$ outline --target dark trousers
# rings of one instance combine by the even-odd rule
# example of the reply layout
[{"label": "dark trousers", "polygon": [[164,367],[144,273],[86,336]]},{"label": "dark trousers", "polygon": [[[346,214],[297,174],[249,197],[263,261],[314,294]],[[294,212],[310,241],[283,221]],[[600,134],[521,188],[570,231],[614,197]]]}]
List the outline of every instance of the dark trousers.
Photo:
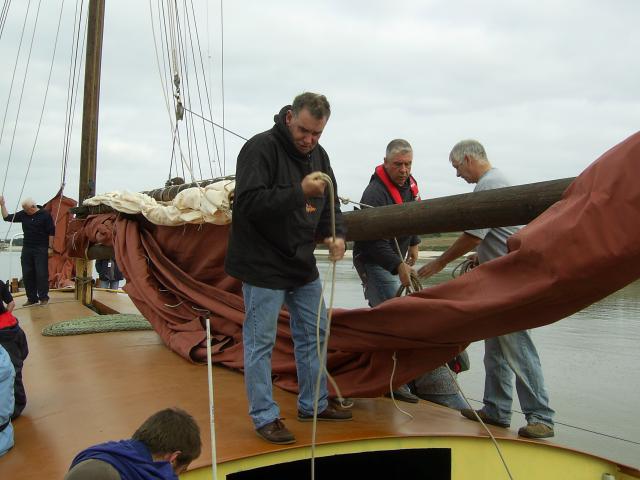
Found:
[{"label": "dark trousers", "polygon": [[39,300],[49,300],[48,292],[49,288],[48,281],[48,247],[23,247],[21,257],[22,274],[26,293],[28,300],[35,303]]}]

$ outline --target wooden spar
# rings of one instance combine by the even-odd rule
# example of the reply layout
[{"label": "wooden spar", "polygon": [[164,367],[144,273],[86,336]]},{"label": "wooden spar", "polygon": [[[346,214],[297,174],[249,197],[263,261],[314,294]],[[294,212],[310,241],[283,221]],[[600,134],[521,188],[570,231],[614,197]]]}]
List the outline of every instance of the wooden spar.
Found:
[{"label": "wooden spar", "polygon": [[[80,163],[79,204],[95,195],[96,181],[98,122],[101,66],[105,4],[104,0],[91,0],[89,4],[88,15],[85,74],[84,85],[82,130]],[[92,301],[92,290],[90,281],[92,276],[92,261],[85,259],[76,259],[76,298],[84,304],[89,305]]]},{"label": "wooden spar", "polygon": [[[574,178],[567,178],[555,180],[438,198],[403,204],[345,212],[343,216],[347,229],[347,240],[370,240],[400,236],[462,231],[470,229],[517,225],[527,224],[560,199],[563,193]],[[87,254],[90,259],[113,258],[113,248],[102,245],[94,245],[89,248]]]},{"label": "wooden spar", "polygon": [[399,236],[420,235],[432,233],[455,232],[473,229],[527,224],[560,199],[565,190],[574,178],[562,179],[444,197],[397,205],[374,208],[365,208],[359,211],[348,212],[343,215],[347,230],[347,240],[369,240]]}]

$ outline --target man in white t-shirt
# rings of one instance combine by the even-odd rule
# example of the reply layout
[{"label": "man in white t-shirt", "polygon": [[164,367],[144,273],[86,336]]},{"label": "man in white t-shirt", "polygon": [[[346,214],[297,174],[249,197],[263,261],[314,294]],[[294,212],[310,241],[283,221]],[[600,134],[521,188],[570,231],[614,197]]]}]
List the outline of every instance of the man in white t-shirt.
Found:
[{"label": "man in white t-shirt", "polygon": [[[518,435],[530,438],[546,438],[554,436],[553,410],[550,408],[539,357],[529,331],[521,331],[485,340],[485,373],[484,406],[476,412],[470,409],[461,410],[462,415],[472,420],[477,420],[476,413],[484,422],[506,428],[510,427],[513,385],[513,374],[520,404],[527,421],[527,426],[519,428]],[[477,261],[481,264],[508,253],[507,238],[518,231],[519,227],[510,226],[465,231],[442,255],[422,267],[418,272],[421,278],[427,278],[441,271],[447,264],[475,248],[477,255]],[[475,140],[463,140],[453,147],[449,159],[457,174],[467,182],[476,184],[474,192],[511,186],[500,171],[491,166],[483,146]]]}]

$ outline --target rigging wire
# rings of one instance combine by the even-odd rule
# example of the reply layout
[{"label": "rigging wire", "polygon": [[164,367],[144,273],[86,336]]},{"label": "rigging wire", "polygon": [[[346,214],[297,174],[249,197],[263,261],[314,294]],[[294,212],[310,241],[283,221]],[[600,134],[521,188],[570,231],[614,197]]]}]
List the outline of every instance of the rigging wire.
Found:
[{"label": "rigging wire", "polygon": [[[17,128],[21,111],[22,102],[29,68],[38,21],[41,4],[42,0],[39,0],[35,16],[33,27],[33,31],[29,48],[29,52],[27,58],[18,104],[10,148],[8,157],[7,170],[11,161]],[[23,183],[17,201],[15,211],[19,203],[23,193],[29,173],[32,161],[32,156],[28,163]],[[3,194],[7,175],[5,175],[5,179],[3,185]]]},{"label": "rigging wire", "polygon": [[215,126],[220,128],[224,131],[230,133],[239,138],[245,141],[248,141],[248,138],[244,137],[241,135],[215,122],[185,107],[185,111],[190,113],[201,118],[205,121],[210,123]]},{"label": "rigging wire", "polygon": [[[6,106],[4,112],[2,126],[0,130],[0,145],[2,142],[6,121],[6,118],[9,110],[9,106],[12,94],[15,78],[20,57],[20,54],[25,33],[31,5],[31,0],[29,0],[23,23],[17,52],[8,95],[7,100]],[[4,183],[3,185],[2,192],[4,192]],[[6,183],[6,177],[5,180]]]},{"label": "rigging wire", "polygon": [[223,132],[222,136],[223,144],[223,175],[227,174],[226,173],[226,138],[225,134],[226,130],[225,125],[225,101],[224,78],[224,22],[223,1],[225,0],[220,0],[220,9],[221,53],[221,93],[222,97],[221,101],[222,105],[222,126]]},{"label": "rigging wire", "polygon": [[[195,76],[197,85],[198,99],[201,110],[204,110],[203,105],[200,83],[200,77],[198,71],[198,63],[196,59],[191,24],[189,20],[189,13],[185,6],[185,14],[187,21],[191,51],[192,60],[194,65]],[[210,107],[210,103],[202,54],[197,26],[197,22],[195,16],[195,11],[193,5],[193,1],[191,1],[191,10],[193,21],[193,30],[195,30],[196,42],[198,49],[200,64],[202,71],[203,83],[207,101],[207,105]],[[206,124],[203,119],[202,124],[202,128],[205,138],[205,142],[211,175],[213,177],[215,176],[211,161],[211,152],[209,148],[209,141]],[[211,129],[214,134],[214,142],[215,140],[215,130]]]},{"label": "rigging wire", "polygon": [[9,8],[11,3],[11,0],[5,0],[4,4],[3,5],[2,10],[0,13],[0,38],[1,40],[2,36],[8,15]]},{"label": "rigging wire", "polygon": [[[161,48],[162,54],[158,52],[158,39],[156,35],[152,0],[149,0],[150,19],[151,23],[156,61],[162,92],[165,102],[165,106],[167,111],[170,129],[172,137],[172,152],[170,162],[168,180],[172,179],[172,168],[176,150],[176,129],[178,128],[177,121],[174,123],[168,93],[169,89],[164,78],[169,76],[167,72],[167,63],[165,60],[168,56],[167,49],[165,49],[166,37],[162,35],[164,31],[162,25],[164,18],[161,14],[161,9],[158,7],[158,22]],[[176,160],[176,177],[178,172],[178,165]],[[163,59],[161,67],[161,58]]]},{"label": "rigging wire", "polygon": [[[84,49],[84,45],[86,34],[81,36],[84,5],[84,0],[77,1],[74,16],[74,27],[72,39],[73,39],[69,66],[67,95],[66,104],[64,140],[62,154],[62,161],[61,184],[65,183],[69,154],[71,147],[71,141],[79,90],[80,76],[84,59],[80,54]],[[85,34],[87,27],[87,22],[85,22]]]},{"label": "rigging wire", "polygon": [[[209,91],[207,80],[207,76],[204,64],[199,32],[198,30],[197,21],[194,20],[194,24],[202,72],[203,77],[208,110],[211,117],[213,116],[212,101]],[[218,166],[220,176],[224,176],[221,165],[217,139],[214,126],[212,124],[211,128],[213,140],[213,146],[215,150],[215,156]],[[207,21],[207,48],[209,49],[210,42],[209,41],[209,3],[206,1]],[[207,57],[209,65],[209,81],[211,84],[211,71],[210,52],[208,51]],[[195,13],[193,3],[193,1],[191,1],[192,15],[195,20]],[[212,176],[215,176],[213,172],[212,170]]]},{"label": "rigging wire", "polygon": [[[34,155],[38,140],[46,105],[50,86],[57,48],[64,7],[65,0],[62,0],[55,38],[51,62],[46,87],[42,107],[31,152],[29,159],[29,166],[31,163]],[[57,225],[59,218],[60,206],[62,199],[62,195],[60,195],[56,217],[54,220],[54,225]],[[64,190],[64,174],[61,183],[60,194]],[[63,171],[66,171],[66,163]]]}]

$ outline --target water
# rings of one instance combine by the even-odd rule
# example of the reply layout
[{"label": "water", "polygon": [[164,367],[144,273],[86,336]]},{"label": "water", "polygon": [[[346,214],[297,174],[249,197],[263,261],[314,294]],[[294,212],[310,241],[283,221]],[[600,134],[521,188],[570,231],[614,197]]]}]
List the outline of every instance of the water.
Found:
[{"label": "water", "polygon": [[[535,329],[532,333],[540,355],[551,405],[556,412],[556,435],[553,442],[640,468],[640,422],[636,409],[640,404],[640,292],[640,280],[580,312],[553,324]],[[367,307],[359,280],[349,258],[337,265],[334,306],[349,308]],[[483,342],[475,342],[468,347],[472,368],[458,377],[463,390],[468,397],[476,401],[471,404],[477,408],[481,405],[484,385]],[[433,285],[450,279],[452,266],[428,280],[428,285]],[[511,426],[518,428],[526,423],[522,414],[515,414]],[[322,279],[327,273],[327,261],[318,260]],[[520,409],[516,397],[513,408]]]},{"label": "water", "polygon": [[[611,459],[638,468],[640,464],[640,423],[636,410],[640,402],[640,280],[580,312],[556,323],[533,330],[533,334],[541,359],[552,408],[556,410],[556,435],[554,442]],[[359,280],[348,258],[338,264],[336,273],[335,306],[349,308],[366,307]],[[461,386],[468,397],[476,401],[475,406],[480,406],[484,386],[483,342],[476,342],[467,348],[472,364],[471,370],[458,376]],[[20,252],[0,252],[0,278],[20,277]],[[430,285],[451,279],[450,267],[427,281]],[[525,424],[524,416],[515,414],[511,425],[517,427]],[[323,278],[327,271],[327,262],[319,259],[319,268]],[[520,408],[516,398],[513,408]]]}]

